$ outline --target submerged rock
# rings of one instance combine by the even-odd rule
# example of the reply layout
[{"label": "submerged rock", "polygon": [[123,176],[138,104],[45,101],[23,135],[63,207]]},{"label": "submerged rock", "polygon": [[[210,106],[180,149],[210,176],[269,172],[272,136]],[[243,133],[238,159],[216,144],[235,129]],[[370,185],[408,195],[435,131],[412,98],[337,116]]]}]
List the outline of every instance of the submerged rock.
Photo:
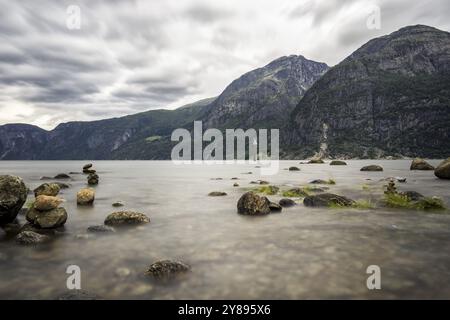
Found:
[{"label": "submerged rock", "polygon": [[237,209],[239,214],[248,215],[260,215],[269,214],[271,210],[269,206],[270,202],[266,197],[261,197],[256,194],[252,192],[248,192],[242,195],[237,204]]},{"label": "submerged rock", "polygon": [[279,205],[283,207],[291,207],[296,205],[296,202],[291,199],[287,198],[284,198],[279,201]]},{"label": "submerged rock", "polygon": [[334,194],[326,193],[323,194],[321,194],[309,196],[305,198],[303,202],[305,206],[312,207],[327,207],[335,205],[340,206],[350,206],[356,203],[352,200],[348,198]]},{"label": "submerged rock", "polygon": [[119,212],[114,212],[107,216],[104,223],[107,225],[129,225],[149,223],[150,221],[149,217],[142,213],[129,211],[121,211]]},{"label": "submerged rock", "polygon": [[405,196],[410,200],[412,201],[416,201],[421,199],[425,197],[421,194],[415,191],[406,191],[404,192],[400,192],[400,195]]},{"label": "submerged rock", "polygon": [[321,159],[312,159],[307,162],[309,164],[324,164],[325,162]]},{"label": "submerged rock", "polygon": [[222,196],[226,196],[228,194],[224,192],[214,191],[215,192],[211,192],[207,195],[209,196],[214,197]]},{"label": "submerged rock", "polygon": [[423,159],[419,158],[417,158],[413,160],[410,167],[410,170],[434,170],[435,168]]},{"label": "submerged rock", "polygon": [[93,226],[89,226],[87,229],[88,232],[99,233],[115,232],[115,230],[113,227],[105,225],[95,225]]},{"label": "submerged rock", "polygon": [[383,168],[381,166],[377,165],[367,165],[369,166],[365,166],[360,169],[360,171],[383,171]]},{"label": "submerged rock", "polygon": [[7,175],[0,175],[0,225],[10,223],[14,220],[24,204],[27,198],[28,194],[28,190],[23,181],[20,177]]},{"label": "submerged rock", "polygon": [[48,196],[57,196],[61,189],[59,185],[55,183],[46,183],[42,184],[35,189],[33,190],[35,197],[37,197],[41,195]]},{"label": "submerged rock", "polygon": [[347,163],[343,161],[339,160],[332,160],[330,163],[330,165],[347,165]]},{"label": "submerged rock", "polygon": [[89,188],[83,188],[85,189],[81,189],[77,194],[77,204],[80,205],[92,205],[95,199],[95,192],[93,189]]},{"label": "submerged rock", "polygon": [[16,242],[23,245],[33,245],[45,242],[49,240],[49,237],[45,235],[42,235],[38,233],[31,231],[21,231],[16,237]]},{"label": "submerged rock", "polygon": [[277,203],[271,202],[269,203],[269,207],[272,213],[273,212],[281,212],[282,210],[282,206]]},{"label": "submerged rock", "polygon": [[41,195],[37,196],[34,202],[34,207],[36,210],[43,211],[47,211],[58,208],[58,207],[63,201],[62,199],[52,196]]},{"label": "submerged rock", "polygon": [[122,201],[119,201],[115,202],[111,205],[114,207],[120,207],[124,206],[124,203]]},{"label": "submerged rock", "polygon": [[74,289],[76,290],[69,290],[66,292],[57,297],[56,300],[96,300],[100,298],[95,294],[84,290],[78,290]]},{"label": "submerged rock", "polygon": [[158,279],[171,279],[179,275],[190,271],[191,267],[183,262],[177,261],[166,260],[162,260],[154,263],[150,265],[148,270],[144,273]]},{"label": "submerged rock", "polygon": [[57,228],[63,226],[67,220],[67,211],[63,208],[58,208],[43,212],[35,209],[33,204],[27,212],[26,219],[35,226],[39,228],[48,229]]},{"label": "submerged rock", "polygon": [[62,173],[58,174],[53,178],[56,179],[71,179],[71,178],[68,174]]},{"label": "submerged rock", "polygon": [[304,190],[301,188],[293,188],[288,190],[284,192],[283,191],[283,196],[290,197],[304,197],[308,196],[308,193]]},{"label": "submerged rock", "polygon": [[450,157],[439,164],[436,168],[434,172],[437,177],[441,179],[450,179]]}]

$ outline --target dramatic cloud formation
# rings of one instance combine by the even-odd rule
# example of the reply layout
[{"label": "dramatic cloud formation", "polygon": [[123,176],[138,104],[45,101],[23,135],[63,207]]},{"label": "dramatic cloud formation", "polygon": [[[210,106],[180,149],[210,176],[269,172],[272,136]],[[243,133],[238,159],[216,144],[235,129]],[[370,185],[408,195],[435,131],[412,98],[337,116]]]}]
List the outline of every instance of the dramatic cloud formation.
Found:
[{"label": "dramatic cloud formation", "polygon": [[[405,0],[322,0],[297,1],[289,0],[237,0],[217,1],[199,0],[129,1],[125,0],[105,1],[96,0],[76,1],[14,1],[0,0],[0,124],[15,122],[31,123],[49,129],[61,122],[77,120],[88,120],[119,116],[156,108],[174,108],[200,99],[218,95],[231,81],[246,72],[262,66],[283,55],[301,54],[310,59],[334,65],[371,38],[392,32],[406,25],[425,24],[449,31],[450,2],[446,0],[429,0],[418,3]],[[71,4],[81,8],[81,29],[70,30],[66,25],[68,16],[67,9]],[[367,28],[367,20],[377,9],[381,9],[381,29]]]}]

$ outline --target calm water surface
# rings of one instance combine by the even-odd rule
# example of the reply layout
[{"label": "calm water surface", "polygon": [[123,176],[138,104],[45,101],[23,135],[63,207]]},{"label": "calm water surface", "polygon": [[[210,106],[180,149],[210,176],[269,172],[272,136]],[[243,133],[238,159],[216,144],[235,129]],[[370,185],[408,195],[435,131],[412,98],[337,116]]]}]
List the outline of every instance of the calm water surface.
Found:
[{"label": "calm water surface", "polygon": [[[337,183],[329,191],[357,199],[379,199],[383,193],[384,178],[394,176],[407,177],[407,183],[398,184],[399,190],[413,190],[428,196],[438,196],[450,205],[450,181],[436,179],[432,171],[409,171],[410,160],[384,161],[348,161],[349,166],[299,165],[297,161],[282,161],[281,169],[294,165],[302,169],[298,172],[281,171],[275,176],[261,177],[254,165],[192,166],[176,166],[167,161],[95,161],[94,165],[100,177],[100,183],[96,188],[96,201],[93,207],[76,207],[76,192],[86,186],[86,175],[73,174],[69,189],[61,190],[69,217],[64,232],[48,244],[31,247],[20,246],[0,230],[0,299],[53,299],[65,291],[68,265],[77,264],[82,270],[82,288],[105,299],[295,299],[315,298],[450,298],[450,215],[446,213],[432,213],[378,208],[371,210],[347,209],[313,209],[304,207],[300,199],[298,206],[286,209],[282,213],[259,217],[247,217],[236,214],[236,203],[240,196],[251,187],[250,181],[260,179],[267,180],[283,189],[307,185],[310,180],[334,178]],[[42,183],[40,177],[81,170],[86,161],[1,161],[0,174],[20,175],[32,190]],[[111,204],[119,200],[125,203],[124,210],[136,210],[147,214],[151,220],[150,224],[105,235],[91,234],[86,238],[86,227],[102,223],[108,214],[115,211]],[[192,272],[170,283],[157,283],[142,274],[149,265],[159,259],[182,260],[192,266]],[[382,272],[382,290],[369,291],[366,286],[366,268],[370,265],[380,265]],[[381,164],[385,172],[359,172],[360,167],[369,164]],[[117,268],[128,268],[132,273],[124,278],[117,275]],[[226,197],[207,197],[210,191],[226,191]],[[20,223],[26,222],[24,216],[19,214]],[[273,202],[281,196],[268,196]],[[236,181],[241,187],[232,187]],[[440,161],[430,161],[434,166]]]}]

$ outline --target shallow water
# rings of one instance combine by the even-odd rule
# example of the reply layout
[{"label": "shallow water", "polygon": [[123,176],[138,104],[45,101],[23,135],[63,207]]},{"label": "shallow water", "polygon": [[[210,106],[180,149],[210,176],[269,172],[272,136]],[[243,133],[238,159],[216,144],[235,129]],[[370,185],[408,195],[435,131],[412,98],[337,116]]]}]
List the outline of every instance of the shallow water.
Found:
[{"label": "shallow water", "polygon": [[[450,298],[450,214],[377,208],[372,210],[350,209],[310,209],[300,205],[263,217],[249,217],[236,214],[236,201],[251,185],[251,180],[264,179],[284,189],[294,186],[306,186],[310,180],[333,178],[338,184],[329,187],[331,192],[357,199],[371,199],[375,201],[382,196],[384,182],[379,179],[394,176],[407,177],[407,183],[397,184],[400,190],[413,190],[428,196],[438,196],[450,205],[450,181],[437,179],[431,171],[410,171],[408,160],[385,161],[353,160],[348,166],[302,165],[297,161],[282,161],[281,169],[294,165],[302,169],[298,172],[281,171],[275,176],[261,177],[254,165],[175,166],[170,161],[95,161],[94,165],[100,177],[100,183],[96,188],[96,199],[94,207],[76,207],[76,192],[86,185],[86,175],[72,174],[71,187],[60,192],[69,216],[64,232],[48,244],[31,247],[20,246],[0,232],[0,299],[52,299],[65,292],[68,265],[76,264],[81,268],[83,289],[106,299],[289,299],[325,298]],[[1,161],[0,174],[20,175],[32,190],[42,183],[40,176],[51,176],[63,172],[80,171],[85,161]],[[108,214],[117,210],[110,205],[119,199],[125,203],[123,210],[135,210],[148,214],[152,223],[106,235],[93,234],[85,237],[87,226],[101,224]],[[192,272],[169,283],[159,283],[143,275],[148,265],[160,259],[180,260],[192,265]],[[381,269],[381,290],[368,290],[366,286],[366,267],[377,264]],[[359,172],[361,166],[373,163],[383,165],[385,172]],[[128,268],[132,273],[122,278],[115,272],[119,268]],[[207,197],[210,191],[226,191],[226,197]],[[268,196],[272,200],[280,200],[281,196]],[[25,223],[24,215],[19,215],[19,221]],[[241,187],[232,187],[236,181]],[[440,161],[430,161],[434,166]]]}]

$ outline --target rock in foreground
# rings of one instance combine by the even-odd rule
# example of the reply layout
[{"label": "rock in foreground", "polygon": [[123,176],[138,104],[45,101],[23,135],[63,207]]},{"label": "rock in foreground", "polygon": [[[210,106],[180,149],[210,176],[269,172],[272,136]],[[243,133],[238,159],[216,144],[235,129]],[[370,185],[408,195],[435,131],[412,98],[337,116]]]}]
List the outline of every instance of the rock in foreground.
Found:
[{"label": "rock in foreground", "polygon": [[39,211],[47,211],[55,209],[63,202],[63,200],[57,197],[52,196],[40,195],[35,199],[34,206],[34,208]]},{"label": "rock in foreground", "polygon": [[191,269],[190,266],[182,262],[178,261],[165,260],[161,260],[152,264],[145,273],[158,279],[171,279],[183,273],[187,272]]},{"label": "rock in foreground", "polygon": [[450,179],[450,157],[442,162],[436,167],[435,172],[434,172],[437,177],[441,179]]},{"label": "rock in foreground", "polygon": [[320,194],[306,197],[303,202],[305,206],[310,207],[327,207],[335,205],[338,206],[352,206],[355,202],[352,200],[348,198],[334,194],[328,193],[322,193],[324,194]]},{"label": "rock in foreground", "polygon": [[67,211],[63,208],[58,208],[47,211],[40,211],[36,209],[32,206],[27,212],[26,219],[35,226],[39,228],[48,229],[57,228],[63,226],[67,220]]},{"label": "rock in foreground", "polygon": [[269,214],[271,210],[269,206],[270,202],[266,197],[261,197],[256,194],[252,192],[247,192],[240,198],[237,204],[237,209],[239,214],[248,215],[262,215]]},{"label": "rock in foreground", "polygon": [[436,169],[434,167],[424,160],[420,158],[417,158],[413,160],[410,167],[410,170],[432,170]]},{"label": "rock in foreground", "polygon": [[383,171],[383,168],[381,166],[377,165],[367,165],[369,166],[365,166],[360,169],[360,171]]},{"label": "rock in foreground", "polygon": [[49,240],[49,237],[45,235],[42,235],[38,233],[31,231],[21,231],[16,237],[16,242],[23,245],[33,245],[45,242],[45,241]]},{"label": "rock in foreground", "polygon": [[106,217],[105,221],[105,225],[132,225],[149,223],[150,221],[149,217],[142,213],[135,212],[129,211],[118,211],[120,212],[116,212],[112,213]]},{"label": "rock in foreground", "polygon": [[10,223],[14,220],[27,199],[28,190],[23,181],[20,177],[7,175],[2,175],[0,178],[0,225]]}]

